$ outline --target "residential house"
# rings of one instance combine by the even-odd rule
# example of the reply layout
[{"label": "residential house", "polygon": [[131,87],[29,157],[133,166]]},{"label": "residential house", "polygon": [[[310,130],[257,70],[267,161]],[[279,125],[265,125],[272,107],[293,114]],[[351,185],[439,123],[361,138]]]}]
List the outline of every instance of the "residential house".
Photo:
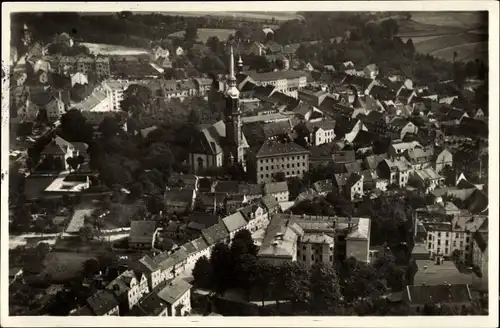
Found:
[{"label": "residential house", "polygon": [[417,94],[416,90],[413,89],[401,88],[397,94],[396,98],[397,100],[398,101],[403,104],[406,105],[410,104],[414,98],[415,96],[416,98]]},{"label": "residential house", "polygon": [[274,215],[272,218],[267,228],[257,255],[260,261],[262,261],[266,263],[278,265],[284,263],[297,261],[297,244],[299,237],[303,235],[303,230],[295,224],[292,223],[281,215]]},{"label": "residential house", "polygon": [[367,192],[374,191],[386,191],[387,189],[388,184],[388,180],[379,178],[377,171],[374,169],[366,169],[368,170],[364,170],[360,173],[363,175],[363,190]]},{"label": "residential house", "polygon": [[343,190],[346,197],[352,201],[358,199],[359,199],[364,195],[363,188],[363,184],[364,176],[360,174],[356,173],[351,173],[345,182]]},{"label": "residential house", "polygon": [[388,158],[388,155],[385,153],[381,154],[379,154],[366,156],[363,160],[363,165],[365,169],[372,170],[376,170],[378,166],[383,160]]},{"label": "residential house", "polygon": [[239,231],[247,228],[247,222],[242,214],[238,211],[234,213],[227,216],[222,219],[222,221],[226,228],[229,233],[229,238],[232,240],[237,232]]},{"label": "residential house", "polygon": [[150,249],[154,247],[153,243],[155,238],[156,230],[156,221],[132,221],[131,223],[129,237],[129,247],[136,249]]},{"label": "residential house", "polygon": [[121,101],[123,100],[123,96],[124,92],[128,87],[130,83],[129,81],[124,81],[120,80],[116,81],[111,80],[107,80],[102,83],[102,87],[106,92],[107,97],[109,100],[109,107],[111,111],[117,111],[121,109]]},{"label": "residential house", "polygon": [[[142,298],[144,289],[142,289],[136,277],[134,272],[131,270],[127,270],[121,274],[106,286],[106,290],[112,293],[120,304],[120,312],[126,312],[132,309],[139,301]],[[145,282],[147,288],[147,280],[144,276],[144,281],[140,281],[143,287]]]},{"label": "residential house", "polygon": [[229,233],[226,227],[223,223],[220,223],[213,225],[203,230],[202,231],[202,236],[205,241],[210,249],[216,244],[220,242],[225,242],[229,241]]},{"label": "residential house", "polygon": [[195,78],[194,81],[196,88],[198,96],[206,96],[211,87],[213,81],[211,79],[205,78]]},{"label": "residential house", "polygon": [[342,63],[339,68],[339,71],[349,75],[354,74],[356,74],[356,71],[354,63],[351,61],[347,61],[343,63]]},{"label": "residential house", "polygon": [[58,136],[55,136],[44,148],[41,153],[41,162],[46,164],[47,168],[50,168],[56,170],[69,170],[71,166],[67,163],[68,158],[75,158],[81,155],[85,157],[87,151],[88,145],[84,143],[76,142],[71,143],[65,140]]},{"label": "residential house", "polygon": [[334,178],[332,180],[333,187],[336,188],[337,192],[340,194],[344,194],[345,186],[347,182],[347,181],[351,174],[349,173],[336,173],[335,175],[334,173]]},{"label": "residential house", "polygon": [[239,211],[243,216],[247,222],[247,228],[250,232],[254,232],[258,230],[266,227],[268,223],[268,218],[267,211],[260,201],[258,201],[244,207],[239,210]]},{"label": "residential house", "polygon": [[309,158],[310,152],[306,149],[292,142],[283,142],[272,140],[266,140],[261,147],[256,148],[250,153],[248,166],[253,175],[254,180],[258,183],[264,183],[272,181],[273,177],[276,173],[283,172],[286,177],[297,176],[302,178],[305,172],[309,171]]},{"label": "residential house", "polygon": [[173,172],[169,177],[167,183],[168,186],[175,188],[191,188],[196,190],[197,192],[199,183],[199,179],[196,175],[192,174],[186,174]]},{"label": "residential house", "polygon": [[435,189],[439,186],[444,182],[444,178],[436,173],[430,166],[426,168],[418,169],[414,169],[414,170],[410,177],[410,180],[413,185],[426,193],[428,193]]},{"label": "residential house", "polygon": [[459,258],[467,263],[470,263],[472,254],[472,238],[474,233],[478,231],[480,232],[487,217],[483,215],[460,215],[452,217],[451,221],[443,222],[423,222],[427,232],[426,241],[426,247],[430,254],[434,257],[442,256],[446,258],[450,258],[456,254],[460,257]]},{"label": "residential house", "polygon": [[[472,251],[472,264],[476,269],[483,281],[488,281],[488,230],[484,231],[478,231],[473,234]],[[487,221],[485,221],[485,222],[487,226]]]},{"label": "residential house", "polygon": [[451,108],[445,112],[437,119],[444,125],[459,125],[464,118],[469,118],[469,115],[464,111],[459,109],[453,108]]},{"label": "residential house", "polygon": [[361,120],[355,119],[346,119],[342,118],[336,121],[336,127],[335,131],[336,135],[344,140],[349,143],[352,143],[355,139],[358,133],[362,130],[368,130],[363,124]]},{"label": "residential house", "polygon": [[93,295],[86,299],[86,305],[91,312],[87,315],[102,316],[119,316],[120,313],[119,308],[119,304],[118,302],[112,293],[106,290],[99,290]]},{"label": "residential house", "polygon": [[353,162],[347,163],[343,163],[340,167],[340,171],[343,173],[359,173],[362,171],[363,167],[363,161],[360,159],[358,159]]},{"label": "residential house", "polygon": [[307,121],[314,122],[320,121],[323,117],[323,113],[317,108],[309,104],[302,102],[301,101],[297,107],[293,109],[293,113],[295,114],[297,118],[303,121]]},{"label": "residential house", "polygon": [[40,90],[40,92],[35,91],[32,87],[30,90],[30,99],[33,104],[37,107],[39,111],[45,111],[47,118],[51,121],[57,120],[65,113],[66,109],[66,103],[62,91],[56,92],[51,91],[53,90]]},{"label": "residential house", "polygon": [[167,190],[164,195],[165,204],[167,213],[175,213],[179,214],[184,213],[192,209],[194,205],[194,200],[196,196],[195,190],[191,188],[183,188],[181,189],[175,189]]},{"label": "residential house", "polygon": [[167,252],[163,252],[155,256],[153,259],[161,269],[161,281],[167,281],[172,279],[182,272],[185,268],[186,262],[188,255],[183,247],[181,247],[176,249],[173,253]]},{"label": "residential house", "polygon": [[332,142],[335,138],[335,121],[331,120],[323,120],[315,122],[302,122],[296,125],[294,129],[298,136],[303,139],[308,143],[314,146],[318,146],[323,144]]},{"label": "residential house", "polygon": [[424,147],[420,148],[420,147],[406,149],[403,154],[407,159],[415,170],[418,170],[431,167],[432,165],[432,161],[434,157],[434,147]]},{"label": "residential house", "polygon": [[410,142],[394,142],[389,146],[388,155],[391,157],[399,157],[404,155],[404,153],[410,150],[421,149],[425,148],[417,141],[414,141]]},{"label": "residential house", "polygon": [[461,307],[470,305],[472,302],[471,292],[467,284],[452,285],[450,284],[444,284],[440,285],[431,285],[411,286],[407,286],[403,293],[403,301],[419,313],[423,313],[424,307],[429,304],[443,304]]},{"label": "residential house", "polygon": [[176,278],[167,284],[162,290],[158,291],[158,297],[164,301],[168,304],[167,308],[168,316],[184,316],[188,315],[191,311],[191,290],[192,286],[181,278]]},{"label": "residential house", "polygon": [[267,212],[267,217],[269,218],[280,211],[280,208],[279,203],[274,196],[268,195],[266,195],[262,197],[261,202],[264,208],[265,212]]},{"label": "residential house", "polygon": [[157,292],[152,292],[142,299],[140,301],[128,314],[129,316],[133,316],[137,317],[142,316],[146,316],[150,317],[155,316],[168,316],[168,310],[169,304],[158,296]]},{"label": "residential house", "polygon": [[324,90],[320,88],[313,89],[311,88],[303,88],[298,91],[298,98],[299,100],[311,105],[317,107],[321,106],[322,102],[327,98],[329,94],[328,91]]},{"label": "residential house", "polygon": [[133,268],[134,270],[138,270],[142,272],[146,277],[148,281],[148,285],[152,291],[163,281],[162,279],[163,277],[161,273],[161,269],[159,265],[149,256],[145,255],[137,261],[132,262],[136,264]]},{"label": "residential house", "polygon": [[319,195],[326,196],[329,192],[333,191],[333,185],[332,180],[328,179],[326,180],[321,180],[314,183],[313,184],[313,188]]},{"label": "residential house", "polygon": [[374,79],[378,76],[379,72],[379,69],[377,65],[375,64],[369,64],[363,69],[364,75],[367,78]]},{"label": "residential house", "polygon": [[391,121],[389,122],[388,127],[387,135],[392,139],[396,139],[403,140],[406,134],[412,134],[416,135],[418,131],[418,127],[417,127],[411,122],[405,119],[400,117],[396,117]]},{"label": "residential house", "polygon": [[84,74],[80,72],[75,72],[77,73],[72,74],[70,78],[72,87],[76,84],[84,85],[89,83],[87,75]]},{"label": "residential house", "polygon": [[405,157],[401,157],[396,159],[385,159],[381,161],[377,167],[378,172],[380,177],[388,180],[390,185],[398,185],[401,189],[405,187],[409,180],[412,169],[411,165]]},{"label": "residential house", "polygon": [[274,197],[275,197],[278,202],[284,202],[289,200],[289,194],[288,185],[286,181],[281,181],[283,182],[271,182],[265,183],[263,188],[264,190],[264,195],[270,195]]},{"label": "residential house", "polygon": [[73,108],[77,109],[81,111],[100,112],[107,112],[111,110],[110,105],[110,99],[108,99],[108,94],[104,89],[98,88],[82,101],[73,105]]},{"label": "residential house", "polygon": [[152,50],[153,59],[151,60],[155,61],[159,58],[167,58],[171,55],[170,54],[169,50],[164,48],[159,45],[156,45]]},{"label": "residential house", "polygon": [[341,259],[353,257],[360,261],[368,262],[370,233],[370,220],[365,218],[317,217],[306,217],[288,214],[276,214],[272,219],[266,230],[263,241],[258,253],[259,260],[275,264],[290,262],[297,262],[307,266],[311,266],[316,263],[323,263],[327,265],[332,265],[337,253]]},{"label": "residential house", "polygon": [[300,71],[285,71],[267,72],[259,73],[255,71],[251,71],[246,73],[251,79],[254,83],[262,87],[268,86],[272,86],[276,92],[281,92],[292,97],[297,98],[298,96],[298,92],[307,85],[307,73]]},{"label": "residential house", "polygon": [[183,245],[184,249],[185,248],[188,255],[186,261],[187,266],[194,265],[198,259],[204,256],[210,259],[210,250],[208,245],[201,235],[200,237],[193,240]]}]

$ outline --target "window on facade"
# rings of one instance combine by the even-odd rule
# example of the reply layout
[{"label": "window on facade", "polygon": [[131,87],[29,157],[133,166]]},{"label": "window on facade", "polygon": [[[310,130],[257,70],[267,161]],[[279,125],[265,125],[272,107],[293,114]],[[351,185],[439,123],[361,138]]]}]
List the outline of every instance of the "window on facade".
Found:
[{"label": "window on facade", "polygon": [[262,180],[264,177],[264,175],[262,174],[260,176]]},{"label": "window on facade", "polygon": [[290,168],[290,164],[287,164],[286,167],[289,168]]},{"label": "window on facade", "polygon": [[437,235],[439,237],[441,237],[441,232],[438,232]]},{"label": "window on facade", "polygon": [[264,175],[266,176],[267,179],[269,176],[269,174]]},{"label": "window on facade", "polygon": [[446,232],[446,237],[449,237],[449,232]]},{"label": "window on facade", "polygon": [[314,255],[311,255],[311,260],[314,261]]}]

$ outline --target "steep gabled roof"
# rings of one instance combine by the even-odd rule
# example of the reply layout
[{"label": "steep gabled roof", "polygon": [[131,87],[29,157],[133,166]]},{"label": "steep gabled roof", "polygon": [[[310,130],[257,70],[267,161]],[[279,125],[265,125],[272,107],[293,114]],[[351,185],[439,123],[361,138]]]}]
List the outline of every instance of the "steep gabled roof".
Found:
[{"label": "steep gabled roof", "polygon": [[293,142],[289,142],[285,143],[277,141],[271,140],[266,140],[260,148],[257,153],[257,157],[264,157],[277,155],[290,154],[305,154],[310,152],[306,149]]}]

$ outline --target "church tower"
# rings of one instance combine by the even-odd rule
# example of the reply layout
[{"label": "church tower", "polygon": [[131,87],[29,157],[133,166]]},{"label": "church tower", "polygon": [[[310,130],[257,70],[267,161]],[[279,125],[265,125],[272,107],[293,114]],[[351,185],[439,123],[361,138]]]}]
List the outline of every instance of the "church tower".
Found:
[{"label": "church tower", "polygon": [[231,46],[230,53],[229,74],[227,82],[226,94],[225,121],[226,131],[227,151],[225,155],[228,164],[241,163],[245,168],[243,149],[242,145],[243,143],[242,128],[240,107],[239,100],[239,90],[237,90],[234,63],[235,63],[233,49]]}]

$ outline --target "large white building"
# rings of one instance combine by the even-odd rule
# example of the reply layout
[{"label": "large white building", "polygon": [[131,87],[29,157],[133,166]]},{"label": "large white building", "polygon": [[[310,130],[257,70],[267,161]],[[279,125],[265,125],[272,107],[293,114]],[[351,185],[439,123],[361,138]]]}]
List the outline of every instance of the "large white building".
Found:
[{"label": "large white building", "polygon": [[468,261],[472,254],[472,239],[474,233],[483,229],[483,223],[487,220],[487,216],[456,216],[449,222],[423,222],[427,233],[425,245],[430,255],[435,256],[451,257],[455,250],[460,257],[460,258]]},{"label": "large white building", "polygon": [[123,99],[124,92],[128,87],[131,83],[129,81],[119,80],[109,80],[104,82],[103,82],[102,86],[106,93],[107,98],[109,103],[109,107],[111,111],[117,111],[121,109],[120,103]]}]

